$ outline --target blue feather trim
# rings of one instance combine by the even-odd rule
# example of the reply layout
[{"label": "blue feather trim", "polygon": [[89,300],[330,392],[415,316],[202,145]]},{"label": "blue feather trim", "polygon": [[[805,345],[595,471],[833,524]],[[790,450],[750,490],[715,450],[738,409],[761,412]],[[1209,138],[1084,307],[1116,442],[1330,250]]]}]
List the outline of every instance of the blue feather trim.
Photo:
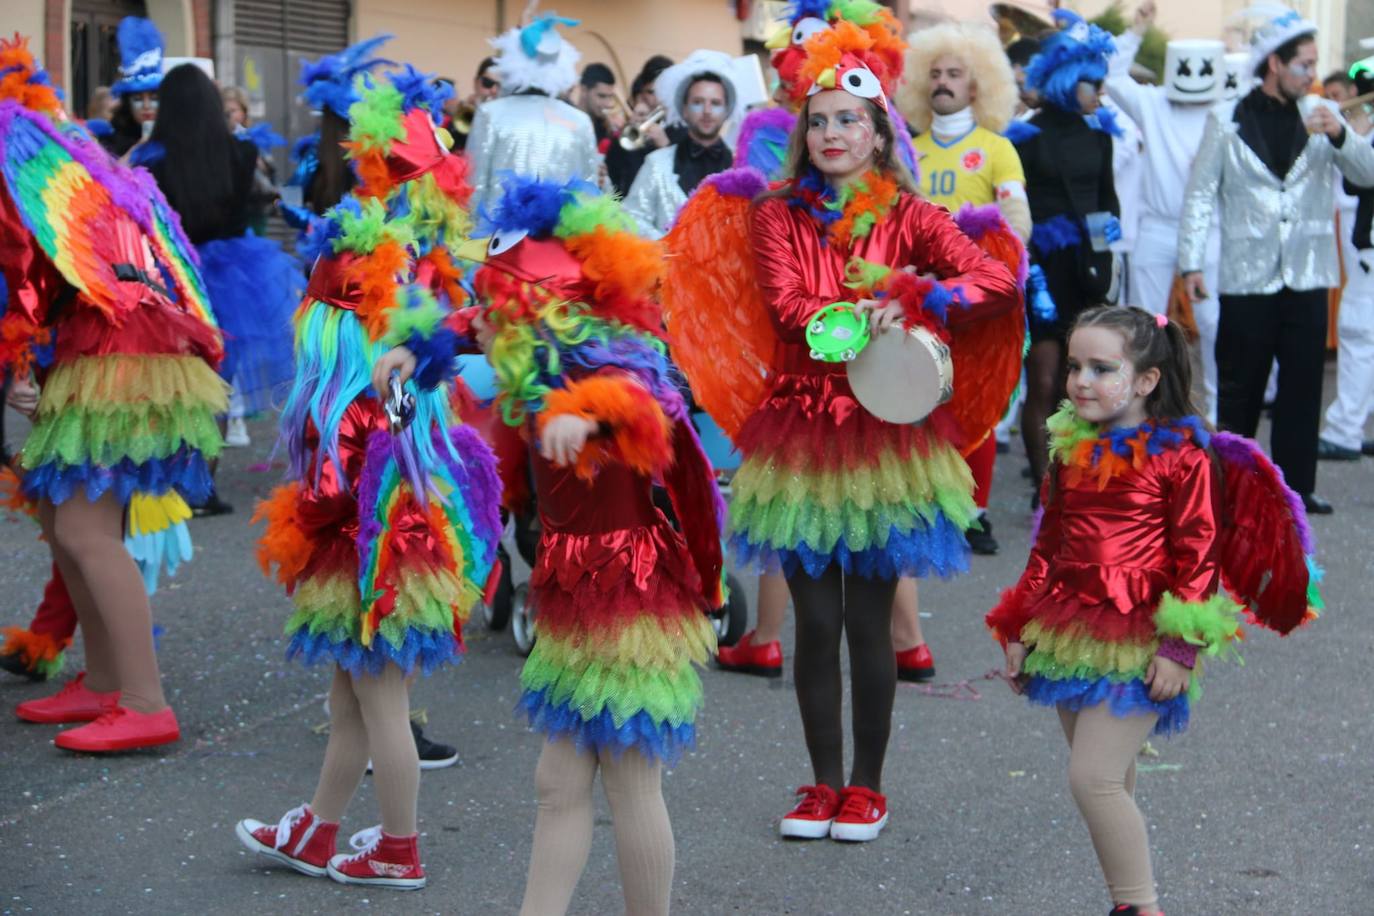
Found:
[{"label": "blue feather trim", "polygon": [[278,147],[286,145],[286,138],[276,133],[269,122],[261,122],[241,132],[243,137],[252,142],[260,152],[266,153]]},{"label": "blue feather trim", "polygon": [[397,647],[378,634],[370,647],[363,647],[350,637],[335,643],[322,633],[310,634],[308,625],[303,625],[293,633],[286,651],[286,660],[298,660],[307,666],[323,663],[336,664],[353,676],[380,675],[388,664],[394,664],[407,676],[419,669],[426,676],[443,665],[457,665],[462,659],[462,649],[451,631],[424,633],[414,629],[408,630],[403,644]]},{"label": "blue feather trim", "polygon": [[113,492],[120,504],[127,504],[135,490],[159,496],[174,488],[192,506],[203,504],[214,488],[207,465],[201,453],[184,446],[170,456],[136,463],[126,457],[113,467],[93,465],[87,462],[77,465],[61,465],[52,461],[25,472],[23,482],[25,494],[34,499],[44,499],[58,505],[82,490],[90,501],[97,501],[107,492]]},{"label": "blue feather trim", "polygon": [[1056,680],[1037,675],[1030,678],[1026,685],[1025,694],[1031,703],[1060,708],[1070,711],[1077,711],[1106,702],[1112,715],[1119,717],[1152,713],[1160,716],[1152,733],[1166,736],[1183,732],[1187,727],[1190,715],[1190,703],[1187,690],[1171,701],[1157,702],[1149,699],[1149,689],[1139,678],[1121,682],[1106,677],[1093,680],[1076,678]]},{"label": "blue feather trim", "polygon": [[1003,135],[1014,145],[1020,145],[1039,135],[1041,131],[1039,127],[1027,121],[1013,120],[1008,125]]},{"label": "blue feather trim", "polygon": [[1084,235],[1078,223],[1074,218],[1061,214],[1056,214],[1046,220],[1033,224],[1030,243],[1037,253],[1043,256],[1063,249],[1082,246],[1084,239]]},{"label": "blue feather trim", "polygon": [[832,564],[837,564],[846,572],[874,579],[889,580],[904,576],[926,577],[933,573],[945,578],[968,570],[969,547],[962,531],[942,512],[937,511],[933,525],[918,517],[913,529],[905,531],[894,526],[890,529],[884,546],[853,551],[842,538],[831,551],[821,551],[803,542],[792,548],[778,547],[768,542],[753,543],[744,532],[731,534],[729,545],[739,564],[757,566],[763,571],[782,571],[787,577],[802,571],[816,579]]},{"label": "blue feather trim", "polygon": [[124,540],[126,548],[137,564],[142,575],[147,593],[150,597],[156,592],[160,573],[165,569],[168,576],[174,576],[180,565],[191,560],[193,556],[193,546],[188,526],[182,521],[166,529],[137,535],[127,533]]},{"label": "blue feather trim", "polygon": [[660,761],[670,766],[676,763],[684,752],[695,747],[695,726],[690,721],[679,725],[657,721],[644,711],[640,711],[617,727],[609,710],[603,708],[596,717],[589,719],[565,703],[550,703],[546,690],[534,691],[525,690],[516,707],[528,716],[531,728],[545,733],[552,739],[568,739],[581,749],[593,752],[608,750],[617,755],[628,749],[635,749],[648,759]]},{"label": "blue feather trim", "polygon": [[456,377],[458,370],[456,360],[458,337],[452,330],[442,326],[427,338],[413,332],[403,345],[416,356],[417,365],[413,378],[416,387],[425,390],[434,389]]}]

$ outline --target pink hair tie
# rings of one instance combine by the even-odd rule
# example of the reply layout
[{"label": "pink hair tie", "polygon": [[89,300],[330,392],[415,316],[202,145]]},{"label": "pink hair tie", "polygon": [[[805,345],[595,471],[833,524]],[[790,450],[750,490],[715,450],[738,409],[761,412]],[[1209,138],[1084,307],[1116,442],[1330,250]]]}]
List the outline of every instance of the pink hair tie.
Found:
[{"label": "pink hair tie", "polygon": [[1165,328],[1169,320],[1166,314],[1162,313],[1155,314],[1155,322],[1158,328]]}]

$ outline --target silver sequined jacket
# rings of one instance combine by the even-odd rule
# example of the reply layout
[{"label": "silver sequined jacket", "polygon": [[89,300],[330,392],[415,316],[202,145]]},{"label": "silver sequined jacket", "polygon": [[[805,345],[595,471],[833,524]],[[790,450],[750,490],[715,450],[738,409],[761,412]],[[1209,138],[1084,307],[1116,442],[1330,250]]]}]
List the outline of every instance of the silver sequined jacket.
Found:
[{"label": "silver sequined jacket", "polygon": [[647,156],[624,200],[625,209],[637,221],[641,236],[652,239],[662,238],[672,226],[678,211],[687,199],[680,186],[674,166],[677,146],[673,144],[653,151]]},{"label": "silver sequined jacket", "polygon": [[1239,135],[1234,116],[1235,100],[1214,107],[1208,116],[1200,148],[1194,161],[1184,199],[1179,238],[1179,270],[1184,273],[1203,269],[1213,208],[1218,206],[1222,240],[1219,289],[1211,292],[1236,295],[1274,293],[1285,286],[1296,291],[1338,286],[1339,282],[1331,169],[1334,164],[1353,184],[1374,186],[1374,146],[1363,142],[1349,129],[1339,149],[1323,134],[1312,136],[1283,179],[1276,177]]},{"label": "silver sequined jacket", "polygon": [[541,95],[529,94],[502,97],[480,105],[474,117],[466,149],[470,162],[470,182],[474,190],[472,201],[473,213],[485,201],[493,200],[499,193],[497,174],[505,170],[560,182],[575,178],[598,182],[601,161],[592,124],[585,113],[561,101]]}]

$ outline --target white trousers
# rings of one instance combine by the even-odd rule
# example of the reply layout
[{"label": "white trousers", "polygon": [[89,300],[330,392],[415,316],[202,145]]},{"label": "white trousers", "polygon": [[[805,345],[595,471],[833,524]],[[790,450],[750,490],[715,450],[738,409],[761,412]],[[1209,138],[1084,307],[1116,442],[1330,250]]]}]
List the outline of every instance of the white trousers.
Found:
[{"label": "white trousers", "polygon": [[[1139,306],[1157,314],[1166,313],[1174,280],[1177,274],[1178,224],[1157,219],[1148,215],[1141,218],[1135,248],[1129,260],[1131,304]],[[1210,422],[1216,423],[1217,371],[1215,345],[1219,322],[1219,302],[1216,296],[1219,281],[1220,231],[1214,227],[1209,239],[1203,271],[1205,284],[1211,296],[1204,301],[1193,303],[1193,310],[1200,337],[1199,346],[1203,371],[1204,411]]]},{"label": "white trousers", "polygon": [[1342,255],[1348,280],[1342,291],[1338,316],[1338,353],[1336,398],[1326,410],[1321,438],[1345,448],[1360,450],[1366,422],[1374,410],[1374,249],[1354,250],[1346,223],[1342,228]]}]

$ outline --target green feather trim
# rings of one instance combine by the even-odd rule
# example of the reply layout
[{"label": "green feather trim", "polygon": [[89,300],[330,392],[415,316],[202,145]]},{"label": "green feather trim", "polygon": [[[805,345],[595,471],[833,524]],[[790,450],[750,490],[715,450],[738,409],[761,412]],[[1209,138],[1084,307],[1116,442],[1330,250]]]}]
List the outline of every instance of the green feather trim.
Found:
[{"label": "green feather trim", "polygon": [[1052,461],[1064,462],[1069,459],[1075,446],[1082,441],[1097,439],[1101,434],[1097,425],[1081,419],[1069,401],[1064,399],[1057,411],[1047,419],[1046,427],[1050,435],[1050,457]]},{"label": "green feather trim", "polygon": [[387,83],[372,85],[369,79],[364,85],[360,100],[349,107],[350,139],[364,151],[379,149],[385,156],[393,142],[405,136],[403,121],[403,96],[395,87]]},{"label": "green feather trim", "polygon": [[621,232],[636,233],[637,227],[633,220],[623,209],[620,202],[613,196],[593,196],[580,193],[574,195],[573,200],[560,209],[558,224],[554,231],[556,237],[563,239],[590,234],[600,227],[611,233]]},{"label": "green feather trim", "polygon": [[[445,317],[445,311],[429,290],[417,285],[411,285],[405,289],[410,294],[406,306],[391,309],[388,313],[388,331],[383,341],[391,347],[403,343],[413,334],[428,341]],[[398,295],[398,299],[405,300],[406,296]]]},{"label": "green feather trim", "polygon": [[1186,602],[1166,591],[1153,618],[1160,637],[1176,637],[1198,647],[1200,654],[1214,656],[1221,654],[1240,634],[1238,616],[1243,608],[1218,592],[1203,601]]},{"label": "green feather trim", "polygon": [[332,242],[336,252],[347,250],[361,254],[369,254],[384,242],[393,241],[403,246],[409,246],[415,240],[412,228],[402,221],[389,220],[385,204],[374,198],[363,202],[361,214],[355,214],[343,208],[335,210],[342,234]]}]

